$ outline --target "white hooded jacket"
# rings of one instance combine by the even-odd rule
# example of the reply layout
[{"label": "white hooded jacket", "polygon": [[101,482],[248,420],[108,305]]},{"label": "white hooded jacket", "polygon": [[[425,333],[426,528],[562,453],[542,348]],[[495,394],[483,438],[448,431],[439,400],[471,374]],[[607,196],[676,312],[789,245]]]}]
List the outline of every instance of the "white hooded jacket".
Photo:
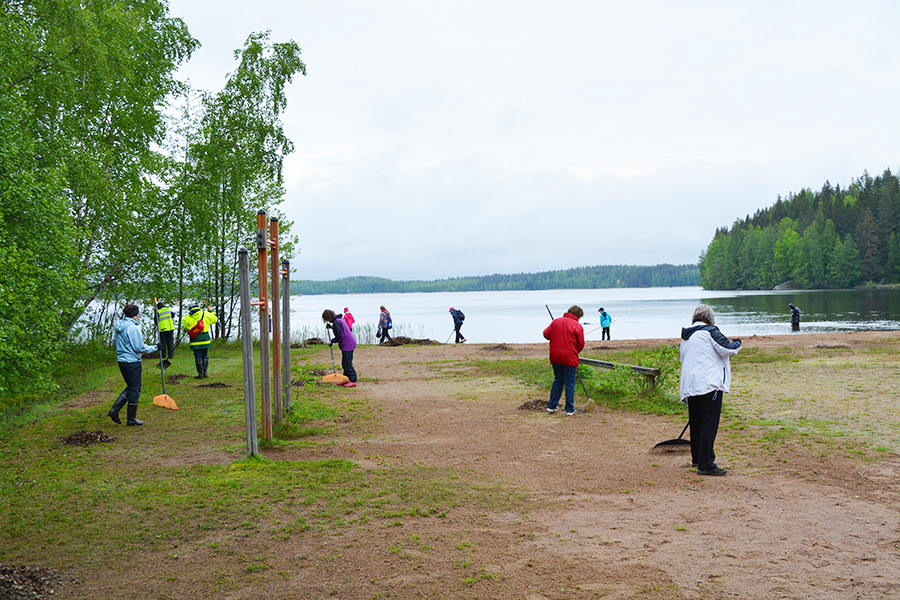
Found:
[{"label": "white hooded jacket", "polygon": [[722,334],[717,327],[699,322],[688,328],[683,328],[680,348],[681,372],[680,394],[682,401],[689,397],[704,395],[716,390],[720,390],[726,393],[730,391],[730,356],[736,354],[742,345],[740,340],[731,341]]}]

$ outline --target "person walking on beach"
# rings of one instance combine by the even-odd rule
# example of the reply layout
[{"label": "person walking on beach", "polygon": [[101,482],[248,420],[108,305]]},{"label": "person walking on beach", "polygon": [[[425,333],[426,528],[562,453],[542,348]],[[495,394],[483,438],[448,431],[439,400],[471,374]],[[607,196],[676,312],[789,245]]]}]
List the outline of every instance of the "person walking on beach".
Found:
[{"label": "person walking on beach", "polygon": [[142,426],[143,422],[136,418],[142,382],[142,371],[141,354],[148,354],[157,350],[157,347],[145,344],[138,324],[139,320],[139,307],[134,304],[127,304],[123,311],[124,316],[115,326],[115,332],[114,339],[118,365],[126,385],[108,412],[108,416],[117,424],[122,424],[118,413],[127,402],[127,426]]},{"label": "person walking on beach", "polygon": [[342,361],[341,361],[343,373],[350,381],[344,384],[344,387],[356,387],[358,378],[353,363],[353,356],[357,343],[353,333],[341,315],[336,315],[331,309],[326,309],[322,315],[323,322],[326,322],[326,328],[331,329],[333,333],[333,337],[329,344],[330,345],[337,343],[342,354]]},{"label": "person walking on beach", "polygon": [[462,335],[460,330],[462,326],[465,319],[464,313],[460,310],[450,307],[449,311],[453,319],[454,324],[454,328],[456,336],[455,343],[465,342],[466,340]]},{"label": "person walking on beach", "polygon": [[389,335],[389,331],[392,327],[392,320],[389,311],[382,305],[380,308],[380,315],[378,325],[379,331],[377,336],[380,340],[379,344],[383,344],[392,341],[392,337]]},{"label": "person walking on beach", "polygon": [[792,331],[800,331],[800,309],[791,303],[789,303],[789,307],[791,311],[791,315],[790,319]]},{"label": "person walking on beach", "polygon": [[680,349],[681,373],[680,393],[682,401],[688,403],[692,464],[696,465],[698,474],[704,475],[721,476],[727,473],[726,469],[719,468],[715,462],[714,444],[720,419],[723,395],[730,391],[730,356],[736,354],[741,349],[741,338],[728,340],[715,325],[714,313],[708,305],[701,304],[695,308],[692,317],[692,325],[682,329]]},{"label": "person walking on beach", "polygon": [[578,305],[573,305],[561,318],[555,319],[550,324],[543,332],[543,337],[549,341],[549,357],[554,373],[554,380],[546,410],[550,413],[556,412],[564,388],[565,390],[565,408],[567,416],[573,416],[575,412],[574,399],[577,370],[579,363],[579,354],[585,346],[585,341],[583,328],[579,321],[583,316],[583,311]]},{"label": "person walking on beach", "polygon": [[344,307],[343,317],[348,326],[352,332],[353,324],[356,322],[348,307]]},{"label": "person walking on beach", "polygon": [[170,365],[170,359],[174,358],[174,325],[172,309],[162,302],[157,302],[156,309],[160,341],[159,351],[163,366],[167,369]]},{"label": "person walking on beach", "polygon": [[208,378],[208,366],[209,362],[208,353],[211,343],[210,325],[217,322],[217,317],[203,307],[193,303],[189,309],[188,314],[183,318],[182,325],[183,330],[187,332],[190,340],[189,345],[194,354],[197,373],[196,379]]},{"label": "person walking on beach", "polygon": [[610,315],[605,311],[603,307],[599,307],[600,317],[600,325],[602,328],[602,333],[601,340],[610,340],[610,327],[612,320]]}]

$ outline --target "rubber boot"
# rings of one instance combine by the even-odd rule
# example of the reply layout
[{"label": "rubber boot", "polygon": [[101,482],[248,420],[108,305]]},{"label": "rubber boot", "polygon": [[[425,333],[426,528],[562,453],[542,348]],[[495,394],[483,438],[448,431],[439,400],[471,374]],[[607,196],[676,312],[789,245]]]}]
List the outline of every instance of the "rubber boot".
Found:
[{"label": "rubber boot", "polygon": [[203,366],[203,362],[201,358],[195,361],[195,363],[196,369],[198,374],[193,378],[197,379],[202,379],[204,376]]},{"label": "rubber boot", "polygon": [[130,402],[127,407],[127,419],[126,426],[142,426],[143,422],[137,419],[136,416],[138,405],[137,403],[132,404]]},{"label": "rubber boot", "polygon": [[210,359],[207,358],[203,359],[203,378],[207,378],[209,377],[208,372],[208,368],[209,360]]},{"label": "rubber boot", "polygon": [[119,410],[126,404],[127,400],[124,390],[115,401],[112,407],[108,413],[109,417],[117,424],[121,424],[121,421],[119,417]]}]

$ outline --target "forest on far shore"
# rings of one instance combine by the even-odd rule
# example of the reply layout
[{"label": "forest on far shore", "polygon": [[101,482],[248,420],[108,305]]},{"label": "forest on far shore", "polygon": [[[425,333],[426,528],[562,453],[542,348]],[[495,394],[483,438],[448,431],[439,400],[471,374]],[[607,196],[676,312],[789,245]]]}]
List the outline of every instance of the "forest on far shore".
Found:
[{"label": "forest on far shore", "polygon": [[359,276],[329,281],[299,280],[291,282],[291,293],[313,295],[326,294],[490,291],[568,289],[599,289],[621,287],[650,287],[695,286],[699,284],[699,268],[695,265],[681,265],[661,264],[653,266],[636,266],[618,265],[583,267],[534,273],[500,274],[454,278],[428,281],[396,281],[384,278]]},{"label": "forest on far shore", "polygon": [[780,196],[774,205],[716,231],[712,241],[700,258],[700,286],[712,290],[733,290],[770,289],[791,279],[798,287],[808,289],[837,289],[854,287],[862,283],[900,283],[900,237],[898,231],[900,212],[900,180],[887,169],[882,174],[873,178],[866,172],[845,189],[826,182],[820,191],[804,190],[783,200]]}]

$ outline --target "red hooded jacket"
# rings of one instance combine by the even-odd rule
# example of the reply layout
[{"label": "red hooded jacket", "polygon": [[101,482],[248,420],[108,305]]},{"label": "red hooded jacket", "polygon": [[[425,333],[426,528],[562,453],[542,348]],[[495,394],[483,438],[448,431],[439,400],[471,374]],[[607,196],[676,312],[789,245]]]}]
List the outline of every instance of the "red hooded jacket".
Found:
[{"label": "red hooded jacket", "polygon": [[576,367],[580,364],[578,355],[585,345],[584,333],[583,328],[574,315],[567,312],[562,317],[554,320],[543,332],[544,338],[550,340],[550,363]]}]

